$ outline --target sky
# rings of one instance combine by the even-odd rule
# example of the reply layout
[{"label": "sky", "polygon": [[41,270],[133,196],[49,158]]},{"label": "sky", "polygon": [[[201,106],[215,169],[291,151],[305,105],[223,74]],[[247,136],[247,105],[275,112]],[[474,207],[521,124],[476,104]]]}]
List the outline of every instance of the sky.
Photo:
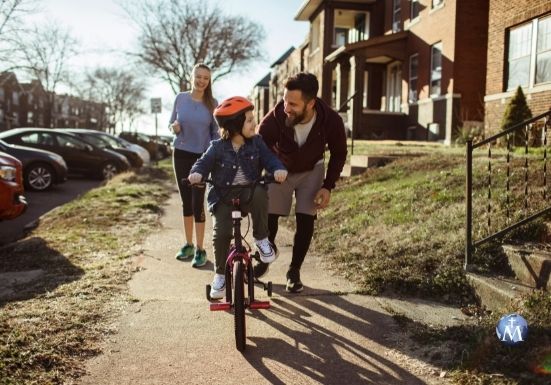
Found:
[{"label": "sky", "polygon": [[[28,21],[33,22],[53,20],[69,29],[81,44],[80,49],[85,52],[71,60],[71,69],[77,72],[103,65],[126,65],[114,52],[131,50],[135,45],[138,34],[137,30],[128,19],[116,0],[42,0],[40,10]],[[217,5],[230,15],[242,15],[263,26],[266,36],[263,46],[266,56],[240,73],[226,75],[213,84],[214,96],[219,100],[234,95],[247,96],[255,84],[270,72],[270,65],[292,46],[297,47],[302,44],[308,32],[309,24],[303,21],[295,21],[294,18],[304,0],[205,0]],[[170,134],[167,127],[173,101],[175,96],[169,86],[159,79],[151,78],[148,98],[162,98],[163,112],[158,115],[158,134],[163,135]],[[133,129],[151,134],[155,134],[155,120],[153,114],[138,120]]]}]

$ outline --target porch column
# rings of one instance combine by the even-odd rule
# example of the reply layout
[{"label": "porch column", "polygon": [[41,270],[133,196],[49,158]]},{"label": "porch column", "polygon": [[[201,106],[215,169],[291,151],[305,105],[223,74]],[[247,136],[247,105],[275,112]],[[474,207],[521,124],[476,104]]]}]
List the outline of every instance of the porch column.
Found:
[{"label": "porch column", "polygon": [[365,56],[359,55],[355,55],[350,59],[351,67],[351,84],[352,89],[350,95],[355,95],[350,104],[351,108],[349,111],[349,122],[351,120],[352,138],[357,138],[360,129],[363,106],[364,82],[365,65],[366,61]]},{"label": "porch column", "polygon": [[350,63],[347,59],[346,61],[337,62],[336,71],[336,109],[338,110],[347,99],[349,95],[349,83],[350,67]]}]

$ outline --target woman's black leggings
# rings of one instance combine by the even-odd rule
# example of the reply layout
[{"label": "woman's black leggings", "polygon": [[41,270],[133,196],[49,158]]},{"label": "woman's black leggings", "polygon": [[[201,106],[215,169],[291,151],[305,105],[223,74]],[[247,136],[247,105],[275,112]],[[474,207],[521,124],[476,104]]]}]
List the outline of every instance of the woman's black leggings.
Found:
[{"label": "woman's black leggings", "polygon": [[205,222],[204,201],[205,191],[205,187],[191,187],[189,184],[183,183],[183,179],[187,178],[194,163],[202,155],[177,149],[174,149],[173,154],[173,165],[177,183],[182,202],[183,210],[183,216],[194,216],[195,221],[200,223]]}]

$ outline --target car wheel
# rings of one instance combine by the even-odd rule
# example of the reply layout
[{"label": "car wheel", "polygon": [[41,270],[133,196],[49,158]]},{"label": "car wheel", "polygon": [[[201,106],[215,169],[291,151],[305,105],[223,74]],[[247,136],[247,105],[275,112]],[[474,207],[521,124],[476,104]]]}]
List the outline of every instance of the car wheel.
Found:
[{"label": "car wheel", "polygon": [[33,164],[26,168],[24,175],[24,180],[26,187],[32,190],[39,191],[43,191],[48,189],[52,186],[54,178],[54,174],[52,169],[49,165],[41,163]]},{"label": "car wheel", "polygon": [[111,162],[106,162],[102,167],[101,171],[101,175],[103,179],[108,180],[112,178],[117,174],[118,170],[118,169],[115,163]]}]

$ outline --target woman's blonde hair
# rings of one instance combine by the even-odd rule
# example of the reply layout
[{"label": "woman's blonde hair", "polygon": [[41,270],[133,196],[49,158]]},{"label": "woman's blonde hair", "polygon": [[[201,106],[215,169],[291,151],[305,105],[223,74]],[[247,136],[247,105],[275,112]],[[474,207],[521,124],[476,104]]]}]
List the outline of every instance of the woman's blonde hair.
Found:
[{"label": "woman's blonde hair", "polygon": [[[205,89],[203,96],[203,102],[211,113],[214,111],[215,106],[215,102],[212,91],[212,77],[211,77],[207,86]],[[193,68],[192,72],[195,76],[195,71],[200,68],[203,69],[207,70],[211,75],[212,73],[212,69],[211,71],[210,67],[203,63],[197,63]]]}]

